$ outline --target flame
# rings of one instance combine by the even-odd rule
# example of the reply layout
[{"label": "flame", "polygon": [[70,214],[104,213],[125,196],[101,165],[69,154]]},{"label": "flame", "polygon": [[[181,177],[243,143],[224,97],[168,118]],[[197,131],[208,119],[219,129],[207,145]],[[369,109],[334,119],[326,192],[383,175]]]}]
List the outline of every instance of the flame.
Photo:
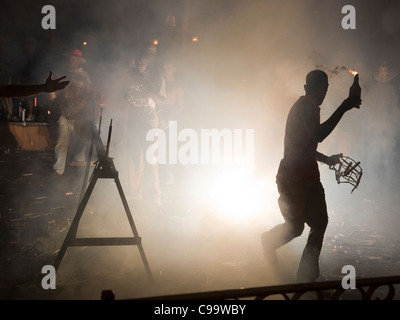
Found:
[{"label": "flame", "polygon": [[358,74],[358,72],[350,69],[347,70],[354,76]]}]

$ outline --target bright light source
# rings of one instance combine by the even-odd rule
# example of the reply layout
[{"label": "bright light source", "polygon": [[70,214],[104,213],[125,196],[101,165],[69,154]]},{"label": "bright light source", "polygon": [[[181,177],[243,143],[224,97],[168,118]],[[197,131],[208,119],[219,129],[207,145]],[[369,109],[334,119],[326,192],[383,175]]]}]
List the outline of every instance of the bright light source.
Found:
[{"label": "bright light source", "polygon": [[159,44],[158,40],[153,40],[153,45],[157,46]]},{"label": "bright light source", "polygon": [[86,46],[87,44],[86,40],[85,42],[84,40],[83,45]]},{"label": "bright light source", "polygon": [[193,36],[192,38],[192,42],[197,43],[199,40],[197,36]]},{"label": "bright light source", "polygon": [[254,178],[248,168],[243,166],[226,166],[216,176],[208,189],[208,197],[218,211],[229,217],[242,218],[253,216],[261,212],[267,203],[267,186],[266,181]]},{"label": "bright light source", "polygon": [[358,72],[350,69],[347,70],[354,76],[358,74]]}]

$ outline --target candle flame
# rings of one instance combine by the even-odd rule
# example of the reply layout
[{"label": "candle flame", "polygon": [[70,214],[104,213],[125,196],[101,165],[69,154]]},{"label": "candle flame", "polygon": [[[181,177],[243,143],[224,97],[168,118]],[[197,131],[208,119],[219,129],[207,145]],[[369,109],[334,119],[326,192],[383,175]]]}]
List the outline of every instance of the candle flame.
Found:
[{"label": "candle flame", "polygon": [[358,74],[358,72],[350,69],[347,70],[354,76]]}]

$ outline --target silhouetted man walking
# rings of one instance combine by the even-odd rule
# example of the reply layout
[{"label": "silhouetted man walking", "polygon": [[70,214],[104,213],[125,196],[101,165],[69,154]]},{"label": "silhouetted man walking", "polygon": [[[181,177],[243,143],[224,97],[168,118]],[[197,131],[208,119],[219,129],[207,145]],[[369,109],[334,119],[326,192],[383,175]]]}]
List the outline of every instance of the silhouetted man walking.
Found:
[{"label": "silhouetted man walking", "polygon": [[328,120],[320,125],[320,107],[326,95],[328,87],[328,77],[326,73],[320,70],[313,70],[306,76],[305,95],[300,97],[290,110],[286,125],[284,143],[284,156],[280,163],[276,179],[279,195],[278,203],[285,222],[276,226],[269,231],[262,234],[261,238],[265,257],[270,263],[277,263],[277,258],[275,250],[302,234],[306,222],[310,227],[310,231],[306,245],[302,255],[297,274],[297,282],[313,282],[319,277],[319,257],[328,220],[324,189],[320,181],[320,175],[317,160],[332,166],[340,162],[340,154],[329,157],[317,152],[318,143],[322,142],[334,129],[342,117],[344,113],[361,104],[360,98],[349,97],[341,104]]}]

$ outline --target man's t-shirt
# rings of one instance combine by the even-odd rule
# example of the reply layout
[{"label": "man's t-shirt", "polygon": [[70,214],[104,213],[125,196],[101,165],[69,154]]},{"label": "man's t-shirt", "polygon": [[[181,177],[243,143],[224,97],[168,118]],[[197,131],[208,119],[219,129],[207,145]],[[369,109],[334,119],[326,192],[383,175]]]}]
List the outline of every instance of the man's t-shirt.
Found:
[{"label": "man's t-shirt", "polygon": [[162,97],[166,97],[165,86],[161,74],[156,71],[148,71],[141,73],[138,69],[133,69],[129,71],[125,80],[124,89],[124,95],[125,101],[129,104],[133,106],[140,107],[149,107],[153,109],[155,108],[155,101],[149,96],[152,94],[158,94],[162,96]]},{"label": "man's t-shirt", "polygon": [[313,180],[320,180],[319,170],[316,158],[316,152],[318,143],[317,136],[317,131],[320,125],[320,108],[314,104],[306,97],[302,96],[297,101],[290,110],[287,120],[285,132],[284,145],[284,156],[280,163],[276,179],[278,183],[292,183]]}]

